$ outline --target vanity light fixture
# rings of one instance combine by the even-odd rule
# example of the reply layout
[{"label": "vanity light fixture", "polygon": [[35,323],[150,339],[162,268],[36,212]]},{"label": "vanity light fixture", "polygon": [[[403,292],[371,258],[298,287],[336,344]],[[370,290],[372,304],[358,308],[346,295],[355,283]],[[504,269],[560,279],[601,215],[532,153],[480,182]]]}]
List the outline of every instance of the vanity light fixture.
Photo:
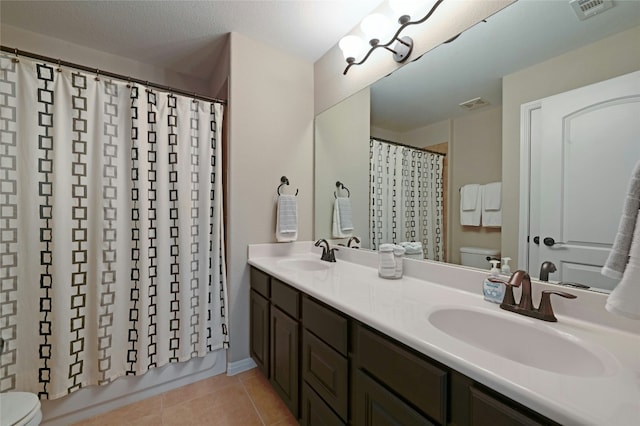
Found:
[{"label": "vanity light fixture", "polygon": [[[362,65],[377,48],[383,48],[391,52],[395,61],[399,63],[405,62],[412,52],[413,40],[408,36],[401,36],[402,31],[409,26],[423,23],[431,16],[444,0],[398,0],[389,0],[389,6],[393,11],[400,27],[394,31],[392,21],[382,13],[375,13],[363,19],[360,26],[362,33],[367,37],[370,48],[360,61],[356,63],[356,58],[360,57],[366,49],[366,44],[364,40],[356,35],[348,35],[340,40],[339,45],[348,64],[343,73],[344,76],[353,65]],[[429,4],[433,5],[425,16],[417,20],[411,20],[416,14],[427,9]],[[385,44],[380,41],[390,39]]]}]

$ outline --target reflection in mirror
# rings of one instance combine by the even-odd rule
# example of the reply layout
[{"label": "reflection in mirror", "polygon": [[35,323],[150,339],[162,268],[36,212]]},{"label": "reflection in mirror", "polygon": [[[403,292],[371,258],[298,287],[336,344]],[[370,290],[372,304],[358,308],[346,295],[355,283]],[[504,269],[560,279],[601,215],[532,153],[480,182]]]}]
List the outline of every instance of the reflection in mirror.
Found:
[{"label": "reflection in mirror", "polygon": [[[578,19],[568,2],[520,0],[472,28],[450,43],[444,44],[316,117],[315,200],[315,238],[331,236],[333,192],[336,179],[350,187],[354,219],[354,234],[361,238],[362,248],[371,248],[370,137],[446,153],[444,180],[442,237],[445,261],[460,264],[462,247],[485,248],[500,252],[500,256],[512,258],[511,267],[528,269],[537,278],[541,264],[552,254],[538,250],[538,257],[528,258],[536,247],[549,247],[527,241],[530,229],[520,233],[520,222],[545,212],[551,188],[562,184],[533,182],[521,190],[521,107],[542,99],[640,70],[640,2],[616,2],[613,8],[585,20]],[[461,188],[470,184],[483,185],[501,181],[501,227],[462,226],[460,214]],[[611,174],[618,180],[607,185],[626,189],[628,179],[620,176],[640,157],[639,149],[632,149],[620,164],[618,153],[607,156],[610,161],[594,163],[603,152],[590,156],[588,169],[594,177],[610,174],[610,167],[621,169]],[[601,209],[590,199],[579,200],[583,209],[587,205],[596,218],[617,224],[623,203],[607,196],[607,203],[611,208]],[[595,281],[595,275],[567,280],[567,260],[557,260],[557,272],[549,273],[549,281],[579,281],[597,288],[607,287],[607,283]],[[555,231],[541,231],[529,236],[552,237],[559,242],[566,242],[568,224]],[[530,169],[543,176],[544,165],[536,164],[537,152],[531,152]],[[599,235],[598,244],[609,249],[614,238],[614,234]],[[573,271],[584,270],[591,260],[572,259]],[[608,191],[599,186],[599,190],[620,195],[624,190]],[[522,155],[529,161],[529,151],[523,150]],[[591,153],[586,149],[581,155],[588,157]]]}]

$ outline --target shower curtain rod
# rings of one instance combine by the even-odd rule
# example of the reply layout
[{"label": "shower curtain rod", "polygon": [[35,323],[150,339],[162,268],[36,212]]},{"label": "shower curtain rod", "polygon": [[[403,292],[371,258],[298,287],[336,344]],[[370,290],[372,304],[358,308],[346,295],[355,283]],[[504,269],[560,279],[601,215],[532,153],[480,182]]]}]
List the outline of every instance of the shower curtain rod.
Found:
[{"label": "shower curtain rod", "polygon": [[434,151],[424,148],[422,148],[410,145],[397,142],[380,138],[376,137],[372,137],[371,139],[391,144],[416,150],[424,151],[430,153],[446,157],[447,154]]},{"label": "shower curtain rod", "polygon": [[199,95],[194,92],[190,92],[162,85],[120,74],[110,72],[77,64],[46,56],[0,45],[0,50],[8,53],[12,53],[16,55],[44,61],[63,66],[76,69],[103,76],[117,79],[128,82],[141,84],[147,87],[153,88],[187,96],[196,99],[211,102],[219,103],[226,105],[227,101],[216,98]]}]

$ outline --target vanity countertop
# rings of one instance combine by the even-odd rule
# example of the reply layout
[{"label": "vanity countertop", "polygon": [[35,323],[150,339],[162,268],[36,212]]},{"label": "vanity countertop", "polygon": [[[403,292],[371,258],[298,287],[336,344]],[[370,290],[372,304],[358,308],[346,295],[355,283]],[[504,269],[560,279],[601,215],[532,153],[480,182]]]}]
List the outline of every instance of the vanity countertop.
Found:
[{"label": "vanity countertop", "polygon": [[[336,264],[326,262],[326,268],[321,270],[299,270],[287,266],[283,260],[301,260],[305,263],[319,262],[319,252],[310,242],[289,244],[265,244],[249,246],[249,264],[436,360],[562,424],[569,425],[603,425],[630,426],[640,424],[640,333],[633,322],[627,330],[587,321],[563,314],[564,301],[555,298],[557,323],[549,323],[501,310],[498,305],[485,301],[481,294],[481,283],[486,274],[454,266],[405,260],[405,276],[399,280],[386,280],[378,277],[376,265],[378,255],[341,247]],[[529,366],[492,353],[455,338],[435,327],[429,320],[430,313],[447,308],[463,309],[488,314],[501,319],[563,336],[598,353],[605,362],[605,370],[593,375],[572,375]],[[423,277],[432,276],[433,281],[442,281],[443,272],[453,276],[463,276],[478,282],[468,288],[439,284]],[[580,295],[573,303],[580,303],[581,291],[570,291]],[[548,350],[551,354],[555,349],[549,346]],[[586,302],[591,296],[584,294]]]}]

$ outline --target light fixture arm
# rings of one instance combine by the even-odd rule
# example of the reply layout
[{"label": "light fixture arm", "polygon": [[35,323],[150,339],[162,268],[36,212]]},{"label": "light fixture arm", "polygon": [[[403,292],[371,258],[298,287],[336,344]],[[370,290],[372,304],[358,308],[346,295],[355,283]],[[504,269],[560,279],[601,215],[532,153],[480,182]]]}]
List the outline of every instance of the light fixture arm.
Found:
[{"label": "light fixture arm", "polygon": [[394,53],[394,59],[399,54],[390,47],[392,43],[397,42],[405,46],[408,50],[405,55],[401,56],[400,60],[396,59],[397,62],[404,62],[408,57],[411,52],[411,49],[413,45],[411,38],[407,36],[400,38],[400,35],[405,28],[411,25],[418,25],[428,20],[444,0],[437,0],[428,13],[422,18],[416,21],[409,21],[403,22],[402,17],[399,21],[401,25],[389,42],[383,44],[377,43],[371,47],[362,60],[358,62],[353,61],[349,62],[343,73],[345,76],[350,68],[355,65],[361,65],[367,60],[374,50],[378,48],[384,48]]}]

